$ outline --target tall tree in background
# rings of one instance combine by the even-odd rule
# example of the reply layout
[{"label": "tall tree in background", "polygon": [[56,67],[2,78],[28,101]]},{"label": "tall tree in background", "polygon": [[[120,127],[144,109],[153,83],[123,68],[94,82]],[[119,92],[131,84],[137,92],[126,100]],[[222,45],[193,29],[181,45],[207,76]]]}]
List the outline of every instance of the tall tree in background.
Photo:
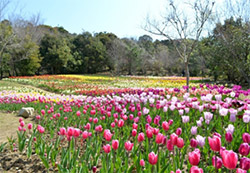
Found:
[{"label": "tall tree in background", "polygon": [[[150,33],[157,35],[164,36],[166,39],[171,40],[176,50],[183,61],[185,65],[186,77],[186,85],[189,86],[189,76],[190,78],[189,69],[189,60],[192,53],[196,47],[198,42],[200,38],[206,22],[207,22],[212,12],[213,7],[215,3],[208,0],[196,0],[191,3],[186,2],[191,9],[183,9],[179,8],[179,6],[175,4],[173,0],[168,0],[169,5],[166,11],[166,15],[160,21],[152,20],[148,18],[144,27],[144,29]],[[191,13],[195,16],[189,17]]]}]

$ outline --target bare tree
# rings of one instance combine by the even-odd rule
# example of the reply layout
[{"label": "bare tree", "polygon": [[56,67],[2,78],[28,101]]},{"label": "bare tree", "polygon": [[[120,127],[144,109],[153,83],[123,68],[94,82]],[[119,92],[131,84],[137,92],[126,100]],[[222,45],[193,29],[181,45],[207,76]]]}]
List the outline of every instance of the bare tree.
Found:
[{"label": "bare tree", "polygon": [[197,45],[202,33],[203,29],[211,14],[213,9],[214,3],[209,0],[196,0],[192,2],[188,2],[184,4],[190,9],[184,9],[180,8],[177,4],[175,4],[173,0],[168,0],[169,4],[166,10],[166,14],[159,21],[153,20],[148,17],[146,20],[146,24],[143,28],[150,33],[156,35],[163,36],[172,42],[178,54],[183,61],[185,66],[186,76],[186,85],[189,86],[189,76],[190,78],[189,69],[189,60],[192,53]]}]

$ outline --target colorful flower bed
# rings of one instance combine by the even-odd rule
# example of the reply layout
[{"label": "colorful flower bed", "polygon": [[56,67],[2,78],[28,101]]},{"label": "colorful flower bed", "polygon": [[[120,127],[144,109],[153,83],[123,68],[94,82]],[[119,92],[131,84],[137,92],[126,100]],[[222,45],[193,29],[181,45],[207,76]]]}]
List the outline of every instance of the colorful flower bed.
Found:
[{"label": "colorful flower bed", "polygon": [[244,91],[238,85],[230,89],[222,86],[201,85],[200,87],[193,87],[188,94],[185,88],[147,89],[132,89],[127,91],[123,90],[100,96],[66,95],[44,95],[6,91],[0,91],[0,110],[17,110],[24,106],[33,106],[38,113],[34,124],[26,124],[24,119],[20,118],[18,130],[18,143],[12,146],[13,152],[25,153],[29,159],[33,153],[37,154],[46,168],[51,171],[68,172],[174,172],[239,172],[246,172],[250,167],[250,98],[249,100],[250,90]]},{"label": "colorful flower bed", "polygon": [[[98,76],[68,75],[44,75],[40,76],[14,77],[4,80],[13,81],[17,82],[45,88],[51,91],[66,94],[73,94],[94,95],[98,95],[114,93],[121,92],[125,92],[120,89],[130,90],[132,88],[180,88],[187,83],[186,82],[184,77],[160,77],[130,76],[116,77],[102,76]],[[197,81],[203,79],[199,77],[193,77],[190,79],[191,83],[191,87],[195,86],[198,87]]]}]

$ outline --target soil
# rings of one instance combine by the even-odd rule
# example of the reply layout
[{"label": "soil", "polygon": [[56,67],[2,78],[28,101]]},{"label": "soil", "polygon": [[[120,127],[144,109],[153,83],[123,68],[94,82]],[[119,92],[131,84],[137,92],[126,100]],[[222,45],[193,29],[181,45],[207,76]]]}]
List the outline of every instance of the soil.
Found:
[{"label": "soil", "polygon": [[[35,172],[39,173],[46,172],[45,170],[46,170],[39,158],[34,152],[30,159],[28,159],[26,155],[27,154],[20,153],[18,150],[16,151],[10,149],[10,144],[13,143],[17,143],[17,131],[19,124],[19,118],[15,112],[4,112],[0,111],[0,145],[4,143],[6,143],[6,144],[2,152],[0,150],[0,172],[7,173],[18,172],[27,173],[31,173]],[[27,124],[31,122],[34,123],[31,116],[31,118],[24,119],[25,124]]]}]

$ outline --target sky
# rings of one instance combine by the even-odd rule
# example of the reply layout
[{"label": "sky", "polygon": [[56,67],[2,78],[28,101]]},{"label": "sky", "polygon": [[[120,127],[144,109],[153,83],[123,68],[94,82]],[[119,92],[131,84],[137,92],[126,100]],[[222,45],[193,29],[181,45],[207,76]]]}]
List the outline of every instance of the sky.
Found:
[{"label": "sky", "polygon": [[49,25],[54,27],[57,26],[62,26],[71,33],[75,33],[79,34],[86,30],[91,33],[104,32],[111,32],[115,34],[120,38],[127,37],[132,37],[137,38],[145,34],[151,35],[142,29],[143,24],[145,24],[145,19],[147,15],[154,16],[159,16],[166,6],[166,0],[11,0],[8,11],[10,16],[13,12],[18,13],[27,18],[33,14],[40,14],[43,24]]}]

